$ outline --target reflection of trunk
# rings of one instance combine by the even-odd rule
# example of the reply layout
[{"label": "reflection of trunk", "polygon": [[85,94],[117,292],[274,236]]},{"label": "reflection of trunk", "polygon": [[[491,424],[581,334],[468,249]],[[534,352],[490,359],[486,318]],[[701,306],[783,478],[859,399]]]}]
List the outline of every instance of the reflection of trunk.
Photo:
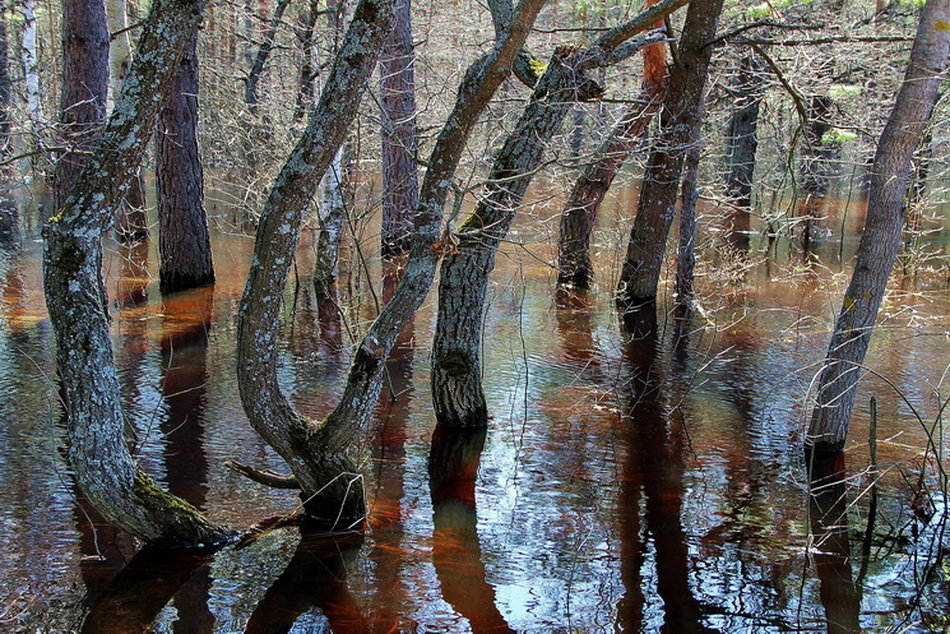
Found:
[{"label": "reflection of trunk", "polygon": [[433,402],[438,423],[452,426],[475,427],[488,425],[488,413],[481,382],[481,323],[488,283],[498,246],[506,234],[528,185],[540,164],[542,153],[574,103],[599,97],[603,89],[585,76],[587,71],[618,61],[662,37],[658,32],[629,42],[632,36],[648,27],[656,18],[677,8],[675,3],[667,2],[644,12],[629,22],[624,37],[609,42],[599,41],[587,50],[558,49],[535,87],[532,97],[495,160],[491,170],[486,194],[456,234],[458,244],[443,262],[440,275],[438,319],[432,354],[432,380]]},{"label": "reflection of trunk", "polygon": [[145,22],[133,64],[101,143],[60,211],[45,227],[44,286],[49,314],[56,333],[58,366],[66,412],[67,454],[77,484],[96,509],[109,520],[145,541],[188,546],[220,544],[229,534],[209,522],[191,506],[161,489],[132,462],[126,443],[124,415],[112,352],[101,267],[103,235],[113,223],[113,201],[122,196],[142,157],[155,121],[158,98],[154,91],[167,84],[178,63],[183,47],[197,30],[203,5],[169,0],[157,0]]},{"label": "reflection of trunk", "polygon": [[485,565],[482,561],[477,528],[477,516],[475,502],[475,486],[478,467],[486,436],[485,429],[454,429],[438,425],[433,435],[429,458],[430,489],[434,514],[433,561],[442,591],[442,598],[468,621],[473,632],[512,632],[497,607],[494,587],[486,579]]},{"label": "reflection of trunk", "polygon": [[722,8],[723,0],[710,0],[702,3],[690,3],[675,62],[671,65],[669,86],[661,116],[662,125],[641,186],[637,214],[631,232],[618,289],[618,304],[627,308],[655,301],[666,247],[667,238],[674,214],[684,160],[688,149],[698,140],[705,82],[712,50],[707,44],[715,35],[718,18]]},{"label": "reflection of trunk", "polygon": [[109,36],[103,0],[63,0],[63,88],[60,120],[64,144],[68,150],[59,158],[54,174],[55,208],[60,209],[72,191],[73,186],[88,159],[88,154],[94,151],[105,115],[109,68],[108,60]]},{"label": "reflection of trunk", "polygon": [[621,553],[621,574],[626,592],[618,607],[618,618],[625,631],[639,629],[643,619],[644,552],[649,551],[643,542],[645,536],[652,538],[654,547],[656,586],[664,608],[664,632],[702,632],[702,610],[690,587],[689,555],[681,517],[684,493],[683,477],[686,436],[681,421],[677,424],[665,404],[662,391],[663,373],[658,352],[656,310],[651,306],[626,316],[623,325],[625,340],[624,359],[628,369],[627,380],[628,404],[623,411],[627,445],[622,475],[620,499]]},{"label": "reflection of trunk", "polygon": [[308,518],[329,527],[347,527],[363,521],[364,505],[360,478],[348,456],[349,446],[376,404],[384,362],[398,337],[428,292],[439,256],[434,247],[440,231],[443,207],[466,140],[483,107],[493,95],[523,43],[543,0],[521,0],[510,33],[473,65],[463,81],[456,104],[436,142],[422,188],[416,218],[416,236],[409,264],[393,298],[386,304],[357,349],[339,405],[321,422],[308,421],[294,411],[279,387],[277,338],[281,303],[305,206],[316,180],[326,170],[353,116],[361,89],[371,73],[392,17],[393,2],[362,0],[309,126],[277,181],[263,211],[255,248],[255,257],[239,313],[238,332],[238,375],[244,407],[252,424],[291,466],[302,493]]},{"label": "reflection of trunk", "polygon": [[[600,206],[611,184],[623,163],[640,142],[662,99],[667,85],[667,44],[660,43],[644,48],[644,72],[639,103],[630,106],[595,153],[597,160],[586,168],[574,187],[561,215],[558,260],[558,285],[572,285],[580,289],[588,288],[593,274],[590,252],[590,240]],[[656,4],[658,0],[647,0],[646,7]],[[653,26],[664,26],[661,20]]]},{"label": "reflection of trunk", "polygon": [[361,537],[351,535],[344,538],[329,538],[324,534],[311,534],[302,531],[300,543],[288,565],[267,591],[254,610],[245,629],[245,634],[277,634],[291,631],[297,618],[315,608],[319,609],[327,619],[331,632],[367,632],[372,631],[359,606],[347,587],[346,578],[356,559],[362,542]]},{"label": "reflection of trunk", "polygon": [[726,146],[725,169],[726,192],[732,206],[727,227],[730,242],[739,248],[747,249],[749,245],[750,218],[757,145],[757,127],[760,107],[766,88],[765,63],[759,56],[751,51],[742,58],[732,86],[734,97],[733,110],[726,125],[725,138]]},{"label": "reflection of trunk", "polygon": [[178,291],[210,284],[215,282],[207,220],[203,204],[203,178],[197,142],[197,112],[198,62],[196,54],[196,37],[189,42],[177,70],[176,78],[163,104],[157,137],[156,182],[160,237],[160,285],[163,293]]},{"label": "reflection of trunk", "polygon": [[145,547],[134,556],[90,607],[82,626],[82,632],[92,634],[119,634],[148,631],[150,626],[161,610],[195,571],[209,560],[209,555],[188,553],[184,551]]},{"label": "reflection of trunk", "polygon": [[881,136],[875,157],[865,226],[858,249],[854,270],[837,320],[824,365],[818,377],[816,399],[806,444],[822,454],[843,451],[855,397],[855,389],[890,273],[899,247],[905,213],[911,160],[929,122],[937,96],[939,74],[946,66],[950,43],[950,30],[934,28],[940,20],[950,22],[950,0],[929,0],[923,10],[907,71],[893,110]]},{"label": "reflection of trunk", "polygon": [[593,334],[592,318],[595,310],[595,301],[585,293],[573,291],[562,287],[556,291],[555,299],[556,307],[556,324],[558,333],[561,339],[561,347],[566,357],[567,363],[594,380],[602,378],[600,356]]},{"label": "reflection of trunk", "polygon": [[418,204],[417,168],[415,163],[418,135],[415,119],[414,58],[411,25],[410,0],[397,0],[396,21],[380,60],[380,102],[382,121],[382,194],[383,198],[382,253],[386,257],[409,251],[413,224],[412,215]]},{"label": "reflection of trunk", "polygon": [[831,459],[817,459],[811,466],[811,476],[809,502],[809,512],[812,536],[814,544],[812,548],[815,567],[820,581],[820,598],[825,611],[829,634],[854,634],[862,631],[859,621],[860,611],[860,592],[853,580],[851,561],[852,557],[848,534],[846,483],[847,475],[844,471],[843,454]]}]

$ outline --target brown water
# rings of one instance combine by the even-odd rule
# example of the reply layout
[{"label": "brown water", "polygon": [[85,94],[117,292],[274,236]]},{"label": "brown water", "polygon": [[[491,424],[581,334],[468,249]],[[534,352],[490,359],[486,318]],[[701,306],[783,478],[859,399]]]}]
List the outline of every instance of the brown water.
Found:
[{"label": "brown water", "polygon": [[[0,364],[0,521],[9,543],[0,553],[0,630],[72,631],[85,621],[88,632],[235,632],[775,631],[934,630],[948,627],[948,564],[924,578],[947,507],[938,494],[928,509],[914,493],[934,487],[934,456],[914,412],[931,425],[948,393],[950,291],[894,292],[885,306],[888,327],[876,333],[868,366],[885,378],[863,382],[845,464],[821,466],[834,476],[811,497],[800,450],[808,386],[822,357],[843,276],[829,255],[830,267],[797,265],[794,256],[746,270],[719,264],[686,336],[674,345],[672,319],[661,315],[661,336],[624,342],[607,295],[555,300],[543,221],[521,228],[498,265],[486,326],[485,386],[494,421],[487,433],[435,433],[428,393],[428,348],[435,316],[431,296],[390,363],[390,378],[363,448],[366,487],[372,508],[365,536],[329,537],[276,528],[242,549],[227,549],[209,557],[143,550],[78,507],[60,451],[52,333],[41,302],[38,244],[2,258],[3,295]],[[251,247],[249,238],[220,235],[214,240],[218,286],[162,299],[148,271],[155,271],[154,254],[111,249],[106,264],[112,290],[116,352],[140,462],[169,489],[202,507],[213,518],[240,528],[295,510],[296,496],[255,485],[224,467],[228,458],[283,472],[281,461],[251,430],[241,410],[233,370],[235,314]],[[347,367],[347,357],[318,333],[304,295],[288,305],[282,381],[300,410],[315,417],[328,412]],[[881,469],[873,531],[865,539],[869,509],[868,396],[878,397]],[[617,255],[606,243],[597,262],[607,272]],[[301,250],[301,276],[307,269],[307,246]],[[899,385],[904,401],[886,383]]]}]

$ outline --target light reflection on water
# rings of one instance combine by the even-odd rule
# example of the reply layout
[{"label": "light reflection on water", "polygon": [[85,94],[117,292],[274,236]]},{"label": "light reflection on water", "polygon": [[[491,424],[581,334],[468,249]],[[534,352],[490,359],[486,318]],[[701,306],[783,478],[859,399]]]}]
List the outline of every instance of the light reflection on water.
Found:
[{"label": "light reflection on water", "polygon": [[[848,590],[841,574],[857,575],[859,564],[829,550],[808,558],[809,534],[822,531],[811,514],[800,450],[805,391],[824,348],[831,310],[820,291],[826,281],[756,281],[734,308],[695,316],[693,323],[717,326],[694,330],[680,353],[672,353],[669,327],[661,340],[623,341],[608,298],[553,297],[551,275],[542,267],[499,258],[500,270],[486,324],[485,384],[494,425],[485,437],[435,435],[428,395],[428,349],[436,310],[430,297],[396,351],[373,431],[364,441],[364,470],[372,510],[366,536],[331,539],[279,528],[240,550],[228,549],[206,560],[136,550],[127,538],[105,527],[91,531],[88,518],[76,505],[59,454],[50,329],[38,300],[38,252],[3,259],[4,296],[0,340],[0,475],[9,485],[0,491],[0,520],[11,542],[0,555],[0,595],[15,609],[0,622],[11,629],[41,625],[71,630],[88,611],[92,631],[133,631],[133,624],[163,632],[386,631],[754,631],[825,630],[828,618],[858,614],[863,628],[898,624],[914,592],[906,539],[879,540],[861,594]],[[136,433],[139,461],[167,487],[204,508],[214,518],[241,528],[296,508],[294,493],[265,490],[224,467],[228,458],[282,472],[282,462],[251,430],[240,408],[232,365],[236,307],[249,255],[250,239],[217,237],[218,286],[162,299],[136,252],[114,253],[109,257],[118,365]],[[944,291],[913,301],[918,320],[907,329],[906,297],[891,300],[894,327],[876,334],[870,364],[901,386],[912,406],[931,413],[949,358],[947,337],[949,295]],[[314,418],[329,412],[346,368],[346,356],[321,342],[302,295],[288,329],[281,380],[299,409]],[[925,438],[908,409],[877,381],[863,384],[848,459],[850,500],[867,486],[867,395],[877,393],[881,411],[881,463],[911,469]],[[893,468],[882,480],[879,520],[908,536],[911,519],[908,482]],[[867,497],[850,507],[849,553],[858,553]],[[939,583],[929,586],[923,607],[940,615]]]}]

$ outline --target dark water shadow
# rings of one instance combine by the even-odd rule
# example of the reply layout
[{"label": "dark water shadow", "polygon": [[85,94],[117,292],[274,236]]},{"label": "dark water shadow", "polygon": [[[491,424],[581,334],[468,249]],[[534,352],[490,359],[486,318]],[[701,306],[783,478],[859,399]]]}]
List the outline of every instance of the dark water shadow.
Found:
[{"label": "dark water shadow", "polygon": [[861,632],[860,617],[861,592],[854,580],[847,511],[848,505],[844,455],[828,459],[813,458],[810,463],[809,511],[814,565],[819,579],[820,600],[824,610],[829,634],[851,634]]},{"label": "dark water shadow", "polygon": [[[617,607],[617,629],[623,631],[642,631],[646,624],[644,611],[647,607],[644,586],[650,587],[645,575],[654,574],[658,594],[663,603],[663,632],[695,632],[710,631],[702,625],[705,610],[694,595],[689,581],[690,569],[687,541],[681,518],[683,504],[686,438],[681,418],[671,417],[664,395],[664,368],[659,352],[659,337],[655,306],[648,306],[624,316],[621,326],[624,334],[625,394],[620,433],[627,450],[622,466],[619,506],[618,510],[621,541],[621,576],[625,592]],[[648,572],[646,557],[651,540],[655,553],[655,573]]]},{"label": "dark water shadow", "polygon": [[[209,560],[211,555],[184,551],[146,547],[138,552],[102,591],[89,607],[80,631],[91,634],[122,634],[151,631],[151,625],[158,614],[193,574]],[[210,624],[202,629],[175,630],[194,632],[209,631]],[[187,609],[177,604],[179,615]]]},{"label": "dark water shadow", "polygon": [[301,539],[291,560],[281,574],[267,591],[252,613],[245,630],[246,634],[274,634],[289,632],[301,616],[315,608],[319,609],[326,618],[332,631],[338,634],[372,632],[370,624],[347,587],[346,579],[363,543],[363,537],[359,534],[332,535],[302,531]]},{"label": "dark water shadow", "polygon": [[565,360],[570,365],[583,373],[584,378],[598,382],[604,379],[601,363],[601,355],[593,335],[593,318],[596,312],[596,300],[586,292],[569,289],[558,286],[555,296],[555,308],[556,326]]},{"label": "dark water shadow", "polygon": [[476,476],[487,433],[486,429],[462,429],[437,426],[433,435],[428,464],[431,496],[434,516],[433,559],[437,577],[441,585],[443,599],[453,607],[458,614],[467,619],[473,632],[513,632],[496,606],[495,588],[486,580],[486,570],[482,561],[477,526],[475,491]]}]

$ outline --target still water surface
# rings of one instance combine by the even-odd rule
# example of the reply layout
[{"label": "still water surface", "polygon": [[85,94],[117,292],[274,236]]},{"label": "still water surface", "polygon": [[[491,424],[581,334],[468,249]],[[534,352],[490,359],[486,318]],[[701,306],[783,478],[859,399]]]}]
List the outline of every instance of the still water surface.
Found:
[{"label": "still water surface", "polygon": [[[362,451],[371,514],[365,536],[303,535],[295,528],[276,528],[245,546],[206,557],[142,550],[78,506],[61,456],[51,330],[42,302],[37,244],[2,258],[3,297],[0,354],[0,523],[9,542],[0,553],[0,629],[117,632],[241,632],[771,631],[944,630],[949,609],[947,568],[928,571],[945,506],[939,494],[926,506],[918,493],[934,489],[934,453],[924,454],[928,438],[913,412],[932,425],[945,398],[950,349],[950,292],[895,293],[887,303],[888,327],[875,335],[869,366],[902,389],[905,402],[880,379],[864,382],[846,459],[843,483],[833,478],[811,497],[800,450],[808,386],[823,353],[842,277],[824,266],[795,271],[789,262],[752,270],[692,318],[684,336],[674,343],[673,318],[661,315],[661,336],[624,342],[608,297],[554,299],[552,273],[533,257],[500,257],[486,327],[485,385],[494,419],[488,434],[436,432],[428,394],[428,347],[435,319],[431,296],[390,361],[388,381]],[[257,486],[224,466],[229,459],[284,472],[282,462],[251,430],[240,407],[233,367],[236,308],[252,244],[248,237],[216,237],[217,287],[160,298],[148,249],[110,249],[106,264],[113,309],[116,352],[138,459],[159,481],[218,520],[242,528],[295,510],[296,495]],[[299,410],[315,418],[329,412],[347,367],[346,338],[321,337],[304,292],[288,304],[282,381]],[[878,396],[880,478],[874,526],[869,531],[868,397]]]}]

